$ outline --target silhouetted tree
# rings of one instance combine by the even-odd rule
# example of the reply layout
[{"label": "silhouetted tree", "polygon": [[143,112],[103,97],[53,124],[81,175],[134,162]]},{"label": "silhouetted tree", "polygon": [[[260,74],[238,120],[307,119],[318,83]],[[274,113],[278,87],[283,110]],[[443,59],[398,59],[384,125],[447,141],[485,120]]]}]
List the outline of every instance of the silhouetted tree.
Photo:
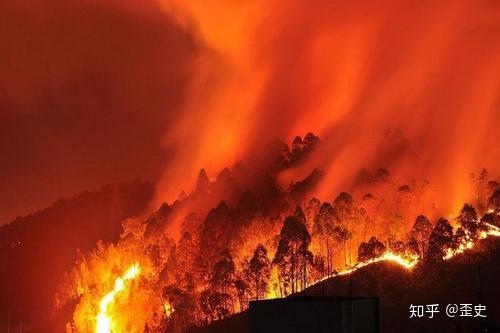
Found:
[{"label": "silhouetted tree", "polygon": [[212,269],[212,275],[210,281],[210,285],[214,292],[213,296],[215,300],[219,300],[223,302],[222,304],[216,304],[216,307],[219,317],[232,312],[232,298],[231,300],[233,286],[235,279],[235,267],[230,251],[226,249],[221,252],[219,260],[214,265]]},{"label": "silhouetted tree", "polygon": [[452,244],[451,248],[454,250],[458,249],[461,245],[466,243],[470,238],[469,239],[468,235],[462,227],[459,227],[456,231],[453,236]]},{"label": "silhouetted tree", "polygon": [[242,311],[246,309],[249,300],[249,296],[248,296],[250,288],[249,284],[247,283],[248,277],[244,275],[245,272],[242,273],[244,274],[240,274],[236,276],[234,282],[234,286],[236,293],[240,306],[240,311]]},{"label": "silhouetted tree", "polygon": [[438,262],[442,261],[447,249],[451,248],[453,244],[453,229],[449,222],[445,218],[440,218],[434,227],[432,231],[431,235],[429,239],[429,246],[427,256],[427,261],[432,262]]},{"label": "silhouetted tree", "polygon": [[285,295],[290,287],[292,294],[300,289],[297,283],[301,282],[304,288],[306,284],[306,265],[312,262],[312,255],[308,248],[311,241],[311,237],[304,224],[294,216],[288,216],[285,220],[279,238],[278,248],[273,261],[278,267],[282,286]]},{"label": "silhouetted tree", "polygon": [[196,191],[199,194],[204,194],[208,193],[210,181],[206,172],[205,169],[201,169],[199,173],[197,182]]},{"label": "silhouetted tree", "polygon": [[195,299],[191,293],[175,284],[169,285],[163,288],[163,297],[170,307],[170,317],[168,318],[167,327],[169,331],[176,332],[182,332],[193,324],[195,307],[196,309]]},{"label": "silhouetted tree", "polygon": [[400,241],[396,241],[391,244],[391,250],[394,254],[399,255],[404,255],[406,252],[407,248],[404,242]]},{"label": "silhouetted tree", "polygon": [[228,317],[231,313],[230,309],[227,306],[231,301],[230,295],[221,293],[210,288],[209,288],[201,292],[199,302],[201,310],[204,314],[208,322],[215,320],[219,320]]},{"label": "silhouetted tree", "polygon": [[498,189],[493,192],[493,193],[488,199],[488,211],[494,214],[499,215],[500,215],[500,189]]},{"label": "silhouetted tree", "polygon": [[479,228],[481,231],[485,231],[489,229],[488,225],[491,225],[500,228],[500,216],[492,213],[486,213],[481,219],[480,223]]},{"label": "silhouetted tree", "polygon": [[411,230],[410,235],[410,243],[415,244],[417,248],[414,248],[421,258],[425,258],[429,244],[429,238],[432,232],[433,227],[431,222],[423,215],[419,215],[416,220]]},{"label": "silhouetted tree", "polygon": [[248,270],[248,279],[251,284],[251,290],[253,291],[255,299],[259,299],[264,298],[266,294],[268,289],[268,284],[270,276],[271,270],[271,265],[267,253],[267,249],[260,243],[255,250],[252,258],[249,263]]},{"label": "silhouetted tree", "polygon": [[369,260],[374,259],[381,256],[385,253],[386,249],[385,245],[381,242],[375,237],[371,237],[369,241],[361,243],[358,249],[358,261],[363,262]]},{"label": "silhouetted tree", "polygon": [[308,132],[304,138],[303,143],[303,153],[310,153],[316,146],[319,142],[320,141],[318,137],[313,134],[314,133]]},{"label": "silhouetted tree", "polygon": [[326,274],[330,275],[333,270],[334,247],[342,243],[336,242],[334,229],[339,223],[334,214],[334,209],[329,203],[325,202],[320,207],[314,219],[312,231],[313,236],[319,244],[319,253],[325,260],[326,268]]},{"label": "silhouetted tree", "polygon": [[305,225],[306,225],[306,218],[304,213],[302,209],[298,204],[296,207],[295,214],[294,212],[295,217],[299,220],[299,222]]},{"label": "silhouetted tree", "polygon": [[468,236],[473,239],[477,237],[477,231],[479,222],[476,211],[473,206],[469,204],[465,204],[461,210],[457,219],[459,224],[463,229]]},{"label": "silhouetted tree", "polygon": [[303,142],[301,136],[296,136],[293,141],[291,146],[290,153],[290,159],[291,163],[292,163],[299,160],[301,156],[303,147]]},{"label": "silhouetted tree", "polygon": [[354,205],[354,201],[352,197],[349,193],[345,192],[341,192],[334,200],[333,202],[333,206],[339,219],[341,220],[345,220],[346,219],[352,214],[352,210]]},{"label": "silhouetted tree", "polygon": [[201,227],[199,251],[210,262],[212,263],[216,260],[218,255],[226,248],[229,247],[230,242],[233,238],[238,225],[234,222],[235,220],[234,215],[227,204],[222,200],[217,207],[210,210]]},{"label": "silhouetted tree", "polygon": [[314,220],[320,209],[321,205],[321,201],[316,198],[312,198],[307,205],[306,210],[306,225],[310,231],[311,233],[313,228],[314,222]]}]

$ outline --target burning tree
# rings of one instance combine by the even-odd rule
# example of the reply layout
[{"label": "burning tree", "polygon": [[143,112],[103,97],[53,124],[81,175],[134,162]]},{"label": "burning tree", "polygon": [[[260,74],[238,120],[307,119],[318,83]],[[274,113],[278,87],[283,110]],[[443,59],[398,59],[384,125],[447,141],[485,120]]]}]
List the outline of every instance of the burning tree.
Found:
[{"label": "burning tree", "polygon": [[359,247],[358,252],[358,261],[361,262],[367,261],[381,256],[385,253],[386,249],[385,245],[381,242],[375,237],[371,237],[368,242],[362,242]]},{"label": "burning tree", "polygon": [[427,262],[441,262],[443,259],[448,249],[452,248],[453,244],[453,229],[448,220],[440,218],[434,227],[430,236],[429,241],[429,246],[427,254]]},{"label": "burning tree", "polygon": [[488,199],[488,211],[494,214],[499,215],[500,215],[500,188],[496,190],[492,193],[492,194]]},{"label": "burning tree", "polygon": [[418,253],[421,258],[426,258],[427,252],[429,245],[429,239],[431,235],[433,228],[432,223],[423,215],[419,215],[416,220],[411,230],[410,235],[410,243],[412,248]]},{"label": "burning tree", "polygon": [[268,290],[268,286],[271,270],[271,264],[268,257],[267,250],[263,244],[259,244],[255,250],[253,256],[245,269],[247,281],[251,287],[250,288],[254,296],[254,298],[258,300],[264,298]]},{"label": "burning tree", "polygon": [[212,298],[220,302],[215,306],[216,312],[216,317],[220,319],[225,317],[233,312],[233,307],[232,296],[235,277],[235,266],[229,250],[225,249],[220,253],[220,258],[213,267],[210,283],[213,293]]},{"label": "burning tree", "polygon": [[477,238],[477,234],[479,222],[476,211],[473,206],[469,204],[465,204],[461,210],[457,219],[458,222],[464,232],[469,238],[473,239]]},{"label": "burning tree", "polygon": [[286,295],[290,292],[293,293],[306,286],[306,280],[307,264],[312,264],[312,254],[308,249],[311,242],[311,237],[305,225],[295,216],[289,216],[285,219],[283,227],[280,233],[278,248],[274,258],[273,263],[279,268],[280,290],[282,295]]},{"label": "burning tree", "polygon": [[334,250],[336,243],[334,239],[334,231],[339,222],[336,219],[334,215],[333,208],[329,203],[325,202],[320,207],[314,219],[312,235],[319,246],[318,256],[320,256],[326,265],[326,274],[329,275],[333,272],[333,266]]}]

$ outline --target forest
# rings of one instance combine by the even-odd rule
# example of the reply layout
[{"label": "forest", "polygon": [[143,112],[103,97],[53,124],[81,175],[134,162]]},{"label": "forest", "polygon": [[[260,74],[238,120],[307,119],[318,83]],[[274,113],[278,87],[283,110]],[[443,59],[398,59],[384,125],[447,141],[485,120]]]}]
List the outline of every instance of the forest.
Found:
[{"label": "forest", "polygon": [[[477,240],[500,235],[500,185],[484,170],[469,178],[477,193],[476,202],[464,203],[454,215],[438,217],[435,203],[428,204],[426,196],[433,188],[429,180],[413,180],[403,184],[394,179],[388,170],[381,168],[374,171],[360,170],[353,182],[352,191],[340,193],[330,201],[322,201],[309,194],[324,175],[320,169],[313,169],[306,178],[282,188],[278,174],[293,166],[300,165],[321,142],[314,134],[309,133],[303,138],[297,136],[289,146],[279,141],[265,149],[261,156],[253,156],[229,169],[223,169],[214,180],[202,168],[194,190],[188,194],[182,192],[172,204],[165,203],[147,218],[128,218],[123,223],[123,231],[117,243],[100,242],[94,251],[80,254],[74,267],[66,273],[55,298],[55,309],[61,309],[70,302],[77,301],[72,322],[67,324],[67,331],[86,332],[86,327],[101,327],[93,312],[112,313],[107,320],[120,330],[132,328],[149,332],[181,332],[193,326],[204,326],[247,309],[250,300],[286,297],[329,277],[347,273],[367,263],[388,258],[396,261],[409,269],[438,266],[442,262],[473,247]],[[128,267],[137,267],[138,277],[126,281],[127,288],[121,289],[116,301],[103,306],[99,301],[119,278]],[[177,233],[178,240],[167,236]]]}]

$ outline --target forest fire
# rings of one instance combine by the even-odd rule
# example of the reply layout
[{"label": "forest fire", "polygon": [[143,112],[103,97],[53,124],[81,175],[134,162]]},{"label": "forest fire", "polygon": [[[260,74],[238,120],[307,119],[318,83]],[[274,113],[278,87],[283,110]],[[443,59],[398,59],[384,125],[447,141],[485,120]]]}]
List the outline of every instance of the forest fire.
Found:
[{"label": "forest fire", "polygon": [[[310,175],[284,189],[279,187],[276,175],[305,160],[322,142],[310,132],[304,139],[295,139],[291,149],[281,142],[255,165],[241,163],[239,169],[225,169],[212,180],[203,169],[191,194],[183,194],[172,204],[164,204],[146,219],[132,218],[123,222],[123,231],[117,244],[99,247],[97,251],[83,256],[62,285],[59,300],[61,305],[78,295],[82,296],[74,315],[74,332],[87,332],[88,321],[96,321],[95,333],[112,332],[115,324],[132,332],[141,332],[146,328],[154,332],[181,332],[191,326],[203,326],[247,309],[250,300],[280,298],[295,294],[317,283],[339,276],[348,275],[373,264],[387,262],[411,271],[417,266],[433,265],[475,248],[476,243],[489,237],[500,236],[499,207],[500,190],[497,182],[490,179],[486,171],[482,171],[480,177],[471,180],[485,200],[475,202],[479,209],[466,203],[451,222],[442,217],[433,222],[420,212],[433,213],[418,203],[425,195],[424,186],[429,187],[428,182],[401,184],[392,179],[388,170],[379,169],[372,173],[365,170],[363,176],[370,181],[361,184],[350,193],[342,192],[331,201],[322,201],[311,195],[308,201],[304,197],[304,188],[313,188],[322,178],[322,172],[314,169]],[[114,267],[126,272],[118,276],[111,291],[95,294],[91,286],[108,281],[94,281],[94,277]],[[141,287],[133,290],[133,311],[114,309],[114,303],[141,272]],[[177,240],[168,237],[169,226],[180,221],[182,236]],[[249,173],[254,175],[255,186],[247,182]],[[91,311],[98,304],[98,313]],[[130,267],[130,258],[136,262]]]},{"label": "forest fire", "polygon": [[[453,258],[455,256],[473,248],[475,243],[473,237],[472,239],[468,233],[465,238],[460,240],[459,246],[453,249],[451,248],[447,249],[444,258],[446,260]],[[500,228],[494,225],[485,222],[485,230],[481,230],[479,234],[478,239],[485,239],[490,236],[496,237],[500,237]]]},{"label": "forest fire", "polygon": [[[115,329],[113,323],[113,315],[109,313],[109,309],[115,299],[122,290],[126,288],[129,281],[135,279],[140,273],[140,267],[137,262],[128,268],[128,269],[122,276],[116,279],[113,290],[111,291],[103,297],[99,304],[99,312],[96,318],[96,333],[110,333],[116,330]],[[113,314],[118,316],[121,314]]]},{"label": "forest fire", "polygon": [[[359,277],[360,293],[386,296],[381,284],[398,285],[410,296],[411,289],[434,284],[450,271],[491,259],[500,236],[499,61],[500,4],[494,1],[451,0],[423,2],[380,1],[286,1],[252,0],[207,2],[203,0],[100,1],[56,3],[41,11],[36,4],[5,3],[5,31],[10,32],[6,55],[0,55],[0,67],[7,73],[0,100],[0,109],[13,110],[0,119],[6,144],[0,145],[7,162],[0,165],[11,191],[4,191],[2,208],[33,210],[37,202],[56,201],[49,208],[17,219],[0,229],[0,262],[2,267],[0,330],[5,316],[9,332],[14,312],[22,331],[23,320],[32,322],[36,333],[65,326],[67,333],[181,333],[196,327],[203,328],[248,310],[250,301],[294,296]],[[328,290],[344,296],[352,290],[335,286]],[[475,275],[478,287],[488,267]],[[30,277],[41,271],[40,286]],[[86,191],[65,200],[71,191]]]}]

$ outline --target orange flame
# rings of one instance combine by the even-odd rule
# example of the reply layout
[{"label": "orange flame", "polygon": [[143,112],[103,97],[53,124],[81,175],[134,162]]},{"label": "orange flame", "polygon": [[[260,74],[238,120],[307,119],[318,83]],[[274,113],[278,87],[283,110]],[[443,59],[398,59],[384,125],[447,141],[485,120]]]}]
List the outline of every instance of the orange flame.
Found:
[{"label": "orange flame", "polygon": [[359,269],[374,263],[386,261],[388,262],[392,262],[401,266],[410,271],[418,262],[418,256],[410,255],[404,256],[396,254],[390,251],[386,251],[384,254],[376,258],[371,259],[363,262],[359,262],[354,266],[341,271],[332,276],[339,276],[351,274]]},{"label": "orange flame", "polygon": [[[446,253],[443,260],[448,260],[455,256],[455,255],[460,254],[464,252],[469,249],[472,249],[474,246],[474,240],[467,235],[467,238],[462,241],[458,248],[454,249],[447,249]],[[479,234],[478,239],[484,239],[489,236],[500,237],[500,228],[486,222],[487,229],[486,231],[483,231]]]},{"label": "orange flame", "polygon": [[136,262],[130,266],[123,276],[117,278],[114,285],[114,288],[101,299],[99,306],[100,311],[96,318],[96,333],[108,333],[112,332],[113,326],[112,316],[108,312],[109,307],[114,301],[117,295],[122,291],[123,291],[127,282],[136,278],[140,273],[140,265]]}]

